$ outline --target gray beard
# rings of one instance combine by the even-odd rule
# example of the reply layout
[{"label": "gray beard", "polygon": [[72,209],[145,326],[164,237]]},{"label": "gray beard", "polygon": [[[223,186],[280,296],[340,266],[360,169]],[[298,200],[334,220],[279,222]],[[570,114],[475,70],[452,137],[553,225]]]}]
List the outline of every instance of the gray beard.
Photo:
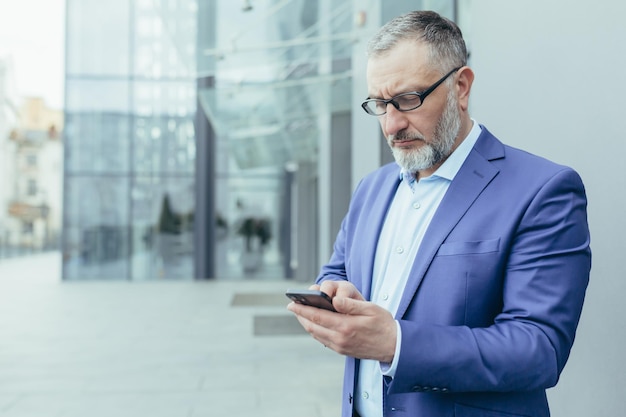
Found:
[{"label": "gray beard", "polygon": [[392,147],[390,142],[389,144],[394,158],[400,167],[413,174],[431,168],[446,159],[451,153],[460,130],[461,120],[456,101],[451,90],[447,99],[446,106],[435,128],[432,141],[427,143],[422,136],[423,145],[418,149],[405,150]]}]

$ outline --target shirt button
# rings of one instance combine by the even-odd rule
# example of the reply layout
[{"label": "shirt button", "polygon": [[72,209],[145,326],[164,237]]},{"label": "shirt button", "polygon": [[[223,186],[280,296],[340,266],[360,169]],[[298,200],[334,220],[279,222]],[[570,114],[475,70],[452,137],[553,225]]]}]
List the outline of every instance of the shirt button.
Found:
[{"label": "shirt button", "polygon": [[388,294],[384,294],[382,297],[383,300],[388,300],[389,296]]},{"label": "shirt button", "polygon": [[362,394],[362,398],[364,399],[368,399],[369,397],[369,393],[364,391]]},{"label": "shirt button", "polygon": [[396,251],[398,254],[402,254],[404,251],[403,247],[397,247]]},{"label": "shirt button", "polygon": [[416,202],[413,203],[413,208],[415,209],[419,209],[421,207],[420,203]]}]

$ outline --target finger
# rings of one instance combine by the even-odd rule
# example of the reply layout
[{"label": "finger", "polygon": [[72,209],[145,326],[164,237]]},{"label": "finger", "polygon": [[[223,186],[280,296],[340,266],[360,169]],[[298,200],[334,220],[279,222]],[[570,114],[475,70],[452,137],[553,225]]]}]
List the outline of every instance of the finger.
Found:
[{"label": "finger", "polygon": [[319,317],[315,317],[311,320],[301,315],[296,315],[297,320],[307,333],[309,333],[313,338],[321,343],[326,347],[330,347],[332,343],[331,340],[334,332],[330,329],[326,328],[315,320],[319,320]]},{"label": "finger", "polygon": [[297,315],[298,315],[298,312],[299,304],[294,302],[295,301],[292,301],[287,304],[287,310]]},{"label": "finger", "polygon": [[351,282],[343,281],[338,281],[340,282],[335,282],[336,286],[335,293],[334,291],[334,296],[350,298],[360,300],[364,300],[364,298],[356,287]]},{"label": "finger", "polygon": [[288,304],[287,309],[292,312],[298,316],[305,318],[309,321],[323,326],[329,320],[324,320],[324,316],[331,314],[336,314],[327,310],[312,306],[292,302]]},{"label": "finger", "polygon": [[319,290],[325,293],[330,297],[333,298],[337,293],[339,285],[339,283],[335,281],[323,281],[319,287]]},{"label": "finger", "polygon": [[316,334],[315,327],[316,329],[317,325],[309,320],[302,316],[296,315],[296,318],[300,324],[304,329],[308,333],[314,338],[317,339]]}]

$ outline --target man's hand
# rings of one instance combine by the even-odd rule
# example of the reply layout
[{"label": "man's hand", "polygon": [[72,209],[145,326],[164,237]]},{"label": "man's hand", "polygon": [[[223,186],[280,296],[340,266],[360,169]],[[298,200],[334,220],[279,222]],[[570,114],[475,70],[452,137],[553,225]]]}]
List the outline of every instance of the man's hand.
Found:
[{"label": "man's hand", "polygon": [[297,304],[292,302],[288,306],[288,310],[294,313],[303,328],[322,344],[340,354],[362,359],[372,359],[387,363],[392,362],[394,356],[396,344],[396,322],[389,312],[373,303],[365,301],[363,297],[351,283],[344,281],[324,281],[321,286],[314,285],[310,289],[318,289],[326,293],[333,298],[333,305],[337,313],[314,307]]}]

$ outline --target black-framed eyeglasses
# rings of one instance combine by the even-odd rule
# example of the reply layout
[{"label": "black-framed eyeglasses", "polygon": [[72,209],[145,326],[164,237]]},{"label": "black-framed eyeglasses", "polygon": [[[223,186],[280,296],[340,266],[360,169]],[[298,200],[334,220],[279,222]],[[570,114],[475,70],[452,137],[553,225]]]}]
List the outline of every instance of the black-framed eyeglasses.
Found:
[{"label": "black-framed eyeglasses", "polygon": [[422,105],[426,97],[431,93],[451,75],[463,67],[457,67],[445,75],[427,89],[421,92],[416,91],[403,93],[395,96],[389,99],[373,99],[369,98],[362,103],[362,108],[369,114],[375,116],[380,116],[387,113],[387,106],[390,102],[398,111],[406,112],[416,109]]}]

